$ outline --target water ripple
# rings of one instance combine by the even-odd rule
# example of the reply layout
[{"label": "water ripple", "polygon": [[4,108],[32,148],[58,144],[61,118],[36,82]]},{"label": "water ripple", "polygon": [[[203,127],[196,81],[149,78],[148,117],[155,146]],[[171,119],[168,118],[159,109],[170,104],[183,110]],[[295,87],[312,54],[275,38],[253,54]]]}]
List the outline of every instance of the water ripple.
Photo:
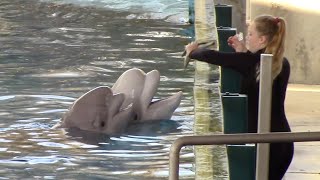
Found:
[{"label": "water ripple", "polygon": [[[129,4],[119,1],[99,0],[95,1],[83,0],[1,0],[0,37],[2,44],[0,48],[0,66],[3,70],[0,74],[0,119],[0,162],[2,169],[0,173],[1,177],[12,179],[121,179],[136,180],[153,179],[157,180],[168,179],[168,153],[171,144],[179,135],[192,134],[193,118],[193,112],[192,83],[193,73],[192,69],[184,71],[180,57],[181,49],[190,38],[180,33],[185,27],[180,24],[175,24],[160,20],[151,20],[155,18],[176,18],[175,13],[167,13],[174,9],[180,11],[181,5],[187,4],[187,0],[181,0],[169,2],[161,0],[153,0],[147,3],[143,2],[141,7],[135,6],[142,2],[128,0]],[[111,86],[124,71],[134,67],[140,68],[147,71],[157,68],[161,73],[161,82],[155,99],[160,99],[183,89],[184,96],[180,106],[175,113],[172,120],[131,124],[125,133],[120,136],[109,136],[105,134],[96,134],[89,132],[73,132],[69,129],[51,129],[60,119],[74,101],[84,93],[91,89],[102,85]],[[181,154],[182,177],[192,179],[194,174],[192,170],[194,160],[192,149],[182,149]],[[155,1],[160,6],[155,9],[157,13],[132,11],[154,5]],[[104,8],[109,4],[125,6],[120,12]],[[99,8],[91,5],[97,3]]]}]

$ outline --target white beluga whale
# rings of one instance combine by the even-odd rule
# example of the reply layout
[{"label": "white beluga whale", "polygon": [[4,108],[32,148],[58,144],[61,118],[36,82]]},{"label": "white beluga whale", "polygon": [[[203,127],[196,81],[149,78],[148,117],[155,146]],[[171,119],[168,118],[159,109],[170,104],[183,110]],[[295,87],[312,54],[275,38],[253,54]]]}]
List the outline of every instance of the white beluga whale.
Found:
[{"label": "white beluga whale", "polygon": [[61,123],[57,124],[54,128],[60,127],[63,128],[78,128],[82,130],[98,132],[110,134],[115,134],[122,133],[130,123],[140,121],[166,120],[170,119],[182,100],[182,92],[180,91],[167,98],[153,101],[155,95],[160,81],[160,73],[156,69],[146,73],[140,69],[134,68],[126,71],[121,75],[112,87],[102,86],[92,89],[77,99],[70,107],[62,119]]},{"label": "white beluga whale", "polygon": [[[146,73],[139,69],[135,68],[126,71],[121,75],[112,88],[114,93],[124,93],[126,97],[125,101],[123,105],[126,106],[132,103],[133,105],[133,110],[135,113],[135,119],[140,121],[153,120],[157,120],[170,119],[172,115],[175,110],[179,105],[182,97],[182,93],[181,91],[165,99],[153,101],[155,95],[160,82],[160,75],[159,71],[155,70]],[[128,83],[133,82],[135,83]]]}]

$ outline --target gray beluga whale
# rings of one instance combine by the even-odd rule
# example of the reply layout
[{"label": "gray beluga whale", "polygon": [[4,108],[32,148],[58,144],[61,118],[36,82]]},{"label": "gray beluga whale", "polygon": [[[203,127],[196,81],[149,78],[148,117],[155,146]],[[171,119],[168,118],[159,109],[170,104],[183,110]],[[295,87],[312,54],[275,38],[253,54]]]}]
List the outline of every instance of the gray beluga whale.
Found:
[{"label": "gray beluga whale", "polygon": [[[127,98],[123,104],[126,105],[132,103],[133,105],[133,110],[135,114],[134,120],[142,121],[153,120],[159,120],[170,119],[173,113],[180,103],[182,98],[182,92],[180,91],[173,95],[167,98],[159,100],[152,101],[159,85],[160,81],[160,74],[158,70],[153,70],[147,73],[138,68],[134,68],[128,70],[121,75],[112,88],[114,93],[124,93]],[[135,83],[129,83],[133,81]]]},{"label": "gray beluga whale", "polygon": [[146,76],[145,72],[139,69],[135,68],[126,71],[119,77],[115,83],[111,88],[114,93],[123,93],[126,97],[122,105],[122,107],[128,106],[129,104],[133,104],[135,100],[136,99],[140,96],[143,90],[145,81],[145,76]]},{"label": "gray beluga whale", "polygon": [[173,95],[167,98],[154,101],[152,101],[155,94],[159,85],[160,79],[160,75],[159,71],[155,70],[152,70],[145,75],[145,81],[142,93],[141,94],[134,103],[134,110],[136,113],[137,117],[140,121],[153,120],[160,120],[169,119],[171,118],[174,111],[179,105],[181,101],[182,96],[182,92],[180,91]]},{"label": "gray beluga whale", "polygon": [[106,86],[100,86],[89,91],[76,100],[71,106],[62,119],[62,122],[54,127],[55,128],[59,127],[66,128],[76,127],[83,130],[93,131],[97,132],[116,133],[124,131],[126,126],[128,125],[130,119],[133,115],[132,105],[129,105],[125,108],[120,108],[125,99],[125,95],[120,93],[116,94],[113,94],[112,89]]},{"label": "gray beluga whale", "polygon": [[65,114],[61,122],[53,127],[70,128],[75,127],[83,130],[113,134],[122,133],[131,122],[159,120],[167,120],[171,118],[174,112],[181,102],[182,96],[182,92],[180,91],[169,97],[159,100],[153,101],[154,96],[157,92],[157,88],[160,82],[160,74],[158,70],[153,70],[147,73],[138,68],[134,68],[126,71],[120,76],[112,87],[102,86],[95,88],[89,91],[76,100]]}]

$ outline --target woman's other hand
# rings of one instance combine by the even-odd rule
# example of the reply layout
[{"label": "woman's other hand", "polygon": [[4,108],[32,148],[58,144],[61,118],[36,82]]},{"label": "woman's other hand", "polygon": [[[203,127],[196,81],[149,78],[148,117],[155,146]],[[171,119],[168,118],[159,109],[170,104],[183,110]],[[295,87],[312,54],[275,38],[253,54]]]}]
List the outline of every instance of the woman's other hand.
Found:
[{"label": "woman's other hand", "polygon": [[230,46],[237,52],[245,52],[247,51],[247,47],[246,49],[243,39],[243,36],[242,38],[240,37],[239,39],[239,34],[235,34],[237,35],[231,36],[229,37],[227,41],[229,46]]}]

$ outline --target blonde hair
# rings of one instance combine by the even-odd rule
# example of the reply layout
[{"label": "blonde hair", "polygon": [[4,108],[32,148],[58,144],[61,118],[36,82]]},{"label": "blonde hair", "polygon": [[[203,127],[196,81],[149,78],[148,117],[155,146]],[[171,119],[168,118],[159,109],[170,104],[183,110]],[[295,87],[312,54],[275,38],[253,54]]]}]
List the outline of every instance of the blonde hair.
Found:
[{"label": "blonde hair", "polygon": [[[273,55],[272,66],[272,78],[275,79],[281,71],[282,69],[282,65],[283,61],[285,40],[286,30],[286,23],[284,19],[279,17],[274,17],[270,15],[262,15],[255,18],[254,21],[256,27],[255,27],[258,33],[263,36],[266,36],[268,42],[265,49],[264,53],[271,54]],[[259,73],[261,72],[257,72],[257,79],[259,79]]]}]

